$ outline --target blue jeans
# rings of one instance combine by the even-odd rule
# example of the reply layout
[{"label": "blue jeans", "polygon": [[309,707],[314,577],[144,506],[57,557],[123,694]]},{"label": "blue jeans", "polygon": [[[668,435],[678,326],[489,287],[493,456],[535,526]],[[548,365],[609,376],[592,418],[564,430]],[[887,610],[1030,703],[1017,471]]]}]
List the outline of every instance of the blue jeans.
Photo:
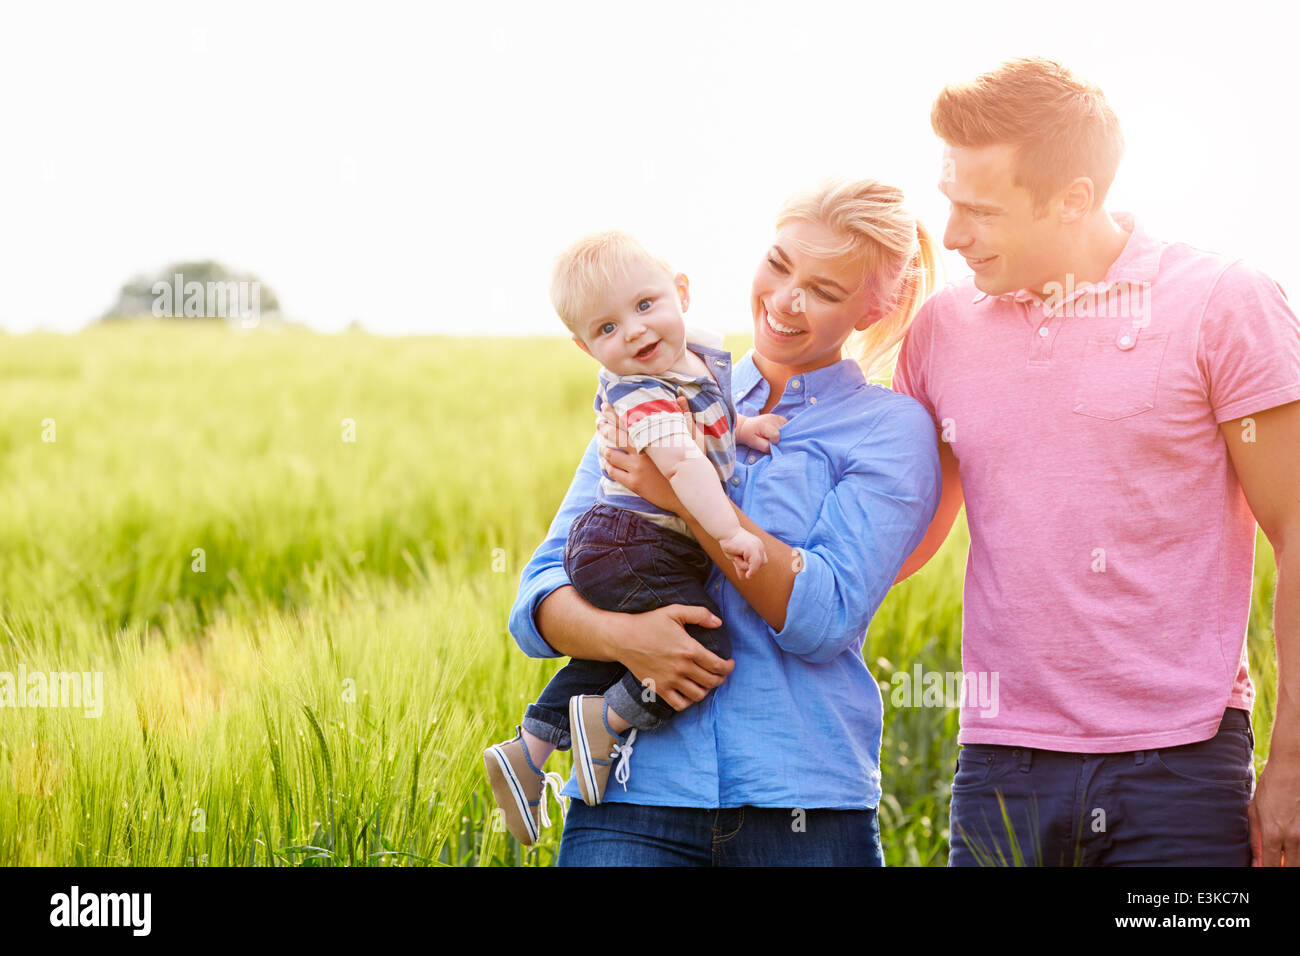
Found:
[{"label": "blue jeans", "polygon": [[968,745],[961,748],[952,791],[950,865],[1110,865],[1247,866],[1250,862],[1248,807],[1254,784],[1254,738],[1247,712],[1228,707],[1216,736],[1206,741],[1154,750],[1099,754],[1084,754],[995,745]]},{"label": "blue jeans", "polygon": [[626,803],[604,803],[594,807],[573,800],[564,827],[558,861],[559,866],[884,866],[876,810],[793,809],[744,807],[721,809],[704,809],[644,806]]},{"label": "blue jeans", "polygon": [[[704,606],[720,618],[719,606],[708,594],[705,583],[713,563],[696,540],[659,526],[632,511],[596,503],[573,522],[565,545],[564,568],[572,585],[590,605],[606,610],[636,614],[672,604]],[[676,712],[619,663],[573,659],[553,676],[536,703],[527,707],[522,728],[562,750],[571,747],[567,709],[571,696],[604,694],[609,707],[639,730],[653,730]],[[688,623],[686,630],[702,645],[725,660],[731,657],[730,641],[724,626],[711,629]]]}]

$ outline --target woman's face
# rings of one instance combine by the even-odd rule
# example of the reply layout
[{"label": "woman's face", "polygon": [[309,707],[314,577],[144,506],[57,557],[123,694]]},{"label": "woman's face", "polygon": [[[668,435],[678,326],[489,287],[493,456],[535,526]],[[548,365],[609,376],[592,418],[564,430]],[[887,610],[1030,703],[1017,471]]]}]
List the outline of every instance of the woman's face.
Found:
[{"label": "woman's face", "polygon": [[879,317],[873,312],[869,286],[863,268],[846,257],[820,258],[800,251],[797,242],[829,247],[840,243],[840,237],[822,224],[796,221],[781,228],[760,263],[753,279],[751,301],[754,324],[755,351],[765,360],[797,374],[839,362],[843,343],[855,329],[864,329]]}]

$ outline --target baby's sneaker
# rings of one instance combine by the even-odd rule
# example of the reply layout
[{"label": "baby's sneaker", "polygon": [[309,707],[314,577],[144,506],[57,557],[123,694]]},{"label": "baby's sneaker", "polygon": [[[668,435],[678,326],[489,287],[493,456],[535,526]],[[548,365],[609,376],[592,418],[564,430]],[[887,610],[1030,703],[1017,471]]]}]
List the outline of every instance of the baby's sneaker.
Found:
[{"label": "baby's sneaker", "polygon": [[551,825],[545,801],[546,786],[551,786],[563,813],[564,807],[560,793],[563,783],[558,773],[542,773],[533,765],[519,730],[512,740],[489,747],[484,753],[485,765],[493,794],[509,831],[522,845],[529,846],[535,843],[539,836],[539,825],[546,828]]},{"label": "baby's sneaker", "polygon": [[601,804],[613,761],[620,760],[614,775],[626,790],[630,760],[637,731],[634,727],[628,731],[626,737],[619,735],[609,727],[605,714],[606,704],[603,696],[573,696],[570,701],[570,728],[573,745],[574,761],[580,792],[585,803],[592,806]]}]

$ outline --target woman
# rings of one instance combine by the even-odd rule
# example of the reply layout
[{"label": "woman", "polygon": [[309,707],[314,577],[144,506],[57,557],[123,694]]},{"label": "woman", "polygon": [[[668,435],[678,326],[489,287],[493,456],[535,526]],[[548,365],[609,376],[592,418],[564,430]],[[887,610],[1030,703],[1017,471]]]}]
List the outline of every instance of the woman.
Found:
[{"label": "woman", "polygon": [[939,501],[940,477],[935,431],[927,412],[914,400],[868,384],[865,377],[887,371],[913,315],[931,289],[935,253],[927,231],[901,206],[901,191],[870,180],[831,184],[789,200],[778,215],[776,236],[755,274],[751,294],[755,346],[731,371],[732,394],[740,414],[776,413],[788,419],[769,455],[737,447],[736,469],[727,490],[743,526],[762,538],[769,562],[743,581],[718,546],[679,503],[667,481],[645,457],[613,450],[602,463],[610,476],[657,505],[681,515],[715,563],[707,583],[732,633],[733,661],[722,661],[688,636],[684,623],[717,624],[707,609],[673,605],[642,614],[621,614],[592,608],[568,584],[561,564],[568,527],[591,502],[602,464],[593,439],[545,539],[524,570],[509,628],[525,653],[619,661],[680,713],[663,729],[639,737],[627,790],[612,785],[598,807],[573,801],[562,839],[560,865],[882,865],[876,810],[880,795],[881,697],[860,653],[867,625],[909,554],[923,538]]}]

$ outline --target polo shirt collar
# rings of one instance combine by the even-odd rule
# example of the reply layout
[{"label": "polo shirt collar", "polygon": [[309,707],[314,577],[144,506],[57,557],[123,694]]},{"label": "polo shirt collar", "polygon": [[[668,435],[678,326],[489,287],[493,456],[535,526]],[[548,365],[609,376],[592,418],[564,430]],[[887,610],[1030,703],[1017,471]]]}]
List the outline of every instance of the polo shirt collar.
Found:
[{"label": "polo shirt collar", "polygon": [[[1150,284],[1155,280],[1158,270],[1162,244],[1149,235],[1132,213],[1114,212],[1113,219],[1131,234],[1117,259],[1111,264],[1097,290],[1102,291],[1111,286],[1122,283],[1137,284]],[[1025,288],[1013,293],[1006,293],[995,297],[1002,300],[1021,302],[1039,302],[1042,296]],[[977,292],[971,303],[978,303],[989,297],[987,293]],[[1079,291],[1088,288],[1086,283]]]}]

